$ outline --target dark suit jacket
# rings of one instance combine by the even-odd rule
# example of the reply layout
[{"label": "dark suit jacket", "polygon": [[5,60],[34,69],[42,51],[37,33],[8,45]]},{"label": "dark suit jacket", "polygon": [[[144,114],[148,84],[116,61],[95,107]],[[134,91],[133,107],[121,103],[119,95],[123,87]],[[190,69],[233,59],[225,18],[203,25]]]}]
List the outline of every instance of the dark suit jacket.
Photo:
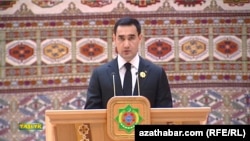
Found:
[{"label": "dark suit jacket", "polygon": [[[115,78],[115,85],[116,93],[117,97],[123,95],[121,82],[119,74],[117,58],[108,63],[98,67],[93,71],[88,88],[87,94],[87,98],[86,103],[84,109],[105,109],[107,105],[109,99],[114,96],[113,81],[113,74]],[[140,93],[141,96],[145,96],[149,101],[151,105],[151,108],[172,107],[172,98],[170,89],[167,77],[164,69],[156,65],[151,62],[140,57],[139,67],[139,71],[138,73],[139,77]],[[138,95],[138,89],[137,82],[134,91],[134,95]],[[146,75],[145,78],[140,77],[140,72],[145,72]]]}]

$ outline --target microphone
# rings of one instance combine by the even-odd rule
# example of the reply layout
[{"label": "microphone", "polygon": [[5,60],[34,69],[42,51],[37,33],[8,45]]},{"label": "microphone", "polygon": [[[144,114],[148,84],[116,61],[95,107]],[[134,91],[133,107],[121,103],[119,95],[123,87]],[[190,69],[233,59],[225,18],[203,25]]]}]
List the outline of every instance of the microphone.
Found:
[{"label": "microphone", "polygon": [[114,96],[116,96],[116,92],[115,79],[115,72],[112,72],[112,76],[113,88]]},{"label": "microphone", "polygon": [[140,88],[139,79],[138,72],[136,72],[136,78],[138,91],[138,96],[140,96]]}]

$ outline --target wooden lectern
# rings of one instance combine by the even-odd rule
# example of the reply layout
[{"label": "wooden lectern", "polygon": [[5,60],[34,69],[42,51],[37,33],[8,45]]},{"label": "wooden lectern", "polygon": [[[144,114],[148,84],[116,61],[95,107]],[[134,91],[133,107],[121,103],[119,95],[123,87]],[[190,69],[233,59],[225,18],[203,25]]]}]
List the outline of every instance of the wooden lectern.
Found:
[{"label": "wooden lectern", "polygon": [[117,96],[110,99],[107,106],[107,109],[76,110],[46,110],[45,114],[46,130],[46,141],[83,141],[87,140],[92,141],[134,141],[134,129],[135,125],[140,124],[154,124],[154,125],[158,124],[162,125],[169,124],[206,124],[208,116],[210,112],[210,107],[197,107],[175,108],[150,108],[150,103],[145,97],[141,96]]}]

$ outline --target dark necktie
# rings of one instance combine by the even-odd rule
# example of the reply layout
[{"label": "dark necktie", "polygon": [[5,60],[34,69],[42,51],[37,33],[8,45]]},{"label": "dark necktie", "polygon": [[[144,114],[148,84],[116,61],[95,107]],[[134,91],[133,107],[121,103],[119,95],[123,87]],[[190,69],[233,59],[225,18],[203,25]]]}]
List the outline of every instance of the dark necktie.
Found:
[{"label": "dark necktie", "polygon": [[131,71],[131,64],[130,63],[126,63],[125,65],[126,69],[126,72],[124,77],[123,90],[124,95],[132,95],[132,77],[130,69]]}]

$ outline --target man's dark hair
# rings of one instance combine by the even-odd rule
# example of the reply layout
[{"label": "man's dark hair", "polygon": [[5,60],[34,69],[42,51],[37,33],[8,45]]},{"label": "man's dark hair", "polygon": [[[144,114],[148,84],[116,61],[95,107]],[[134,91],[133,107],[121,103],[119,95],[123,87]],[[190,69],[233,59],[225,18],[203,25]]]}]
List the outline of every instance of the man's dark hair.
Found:
[{"label": "man's dark hair", "polygon": [[117,21],[114,26],[114,33],[115,35],[117,31],[117,27],[120,26],[125,26],[134,25],[136,28],[139,36],[141,33],[141,26],[138,20],[133,18],[127,17],[124,18],[122,18]]}]

